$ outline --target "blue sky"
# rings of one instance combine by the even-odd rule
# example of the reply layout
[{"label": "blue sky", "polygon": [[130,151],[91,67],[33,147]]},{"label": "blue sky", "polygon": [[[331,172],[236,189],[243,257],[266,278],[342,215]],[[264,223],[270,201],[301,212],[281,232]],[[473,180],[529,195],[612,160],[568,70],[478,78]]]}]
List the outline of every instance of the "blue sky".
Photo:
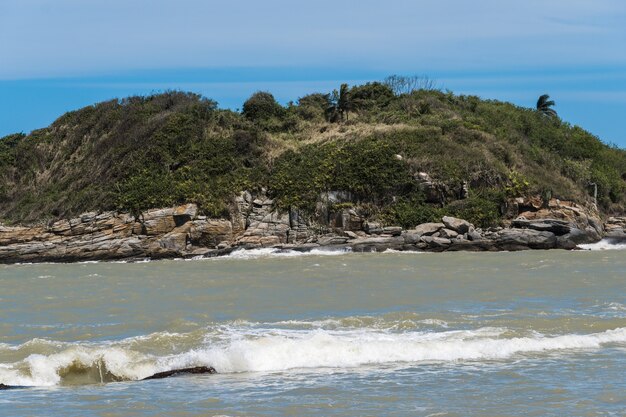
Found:
[{"label": "blue sky", "polygon": [[282,0],[247,1],[175,0],[0,0],[0,135],[44,127],[66,111],[111,98],[171,89],[191,90],[217,100],[221,106],[236,109],[255,90],[270,90],[283,103],[313,91],[328,91],[343,82],[357,83],[381,79],[390,74],[426,74],[454,92],[513,102],[523,106],[533,106],[538,96],[548,92],[557,103],[556,109],[565,120],[584,127],[605,140],[626,148],[626,49],[626,2],[619,0],[497,0],[399,0],[375,1],[321,0],[303,2]]}]

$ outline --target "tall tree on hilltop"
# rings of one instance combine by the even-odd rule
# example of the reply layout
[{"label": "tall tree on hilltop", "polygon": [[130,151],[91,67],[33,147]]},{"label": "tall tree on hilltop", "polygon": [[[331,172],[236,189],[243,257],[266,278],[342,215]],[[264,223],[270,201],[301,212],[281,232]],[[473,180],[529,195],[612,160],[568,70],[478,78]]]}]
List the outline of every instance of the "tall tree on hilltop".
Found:
[{"label": "tall tree on hilltop", "polygon": [[557,112],[551,107],[555,106],[555,102],[552,100],[550,100],[550,96],[547,94],[545,94],[540,96],[537,102],[536,106],[536,110],[542,114],[546,116],[553,117],[557,117]]},{"label": "tall tree on hilltop", "polygon": [[338,91],[334,89],[330,96],[330,105],[326,112],[329,121],[334,122],[343,121],[345,116],[346,120],[348,120],[348,113],[352,108],[352,103],[348,86],[348,84],[343,83]]}]

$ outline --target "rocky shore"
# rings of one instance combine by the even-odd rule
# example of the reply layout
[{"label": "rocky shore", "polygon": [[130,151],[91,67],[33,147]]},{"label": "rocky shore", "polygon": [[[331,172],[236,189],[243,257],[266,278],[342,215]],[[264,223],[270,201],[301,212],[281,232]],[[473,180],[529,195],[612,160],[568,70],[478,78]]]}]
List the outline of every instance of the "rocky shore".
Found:
[{"label": "rocky shore", "polygon": [[574,203],[552,199],[547,204],[534,203],[532,199],[516,199],[507,208],[515,217],[505,222],[504,227],[481,229],[462,219],[444,216],[440,222],[422,224],[408,231],[396,226],[384,226],[361,217],[352,209],[331,210],[321,206],[321,215],[315,220],[305,219],[295,211],[282,213],[275,210],[273,202],[262,194],[255,196],[248,192],[242,192],[234,201],[230,220],[209,218],[199,215],[197,206],[192,204],[146,211],[137,216],[118,212],[86,213],[77,218],[57,221],[44,226],[0,226],[0,263],[47,262],[68,262],[98,260],[181,258],[221,256],[238,249],[273,248],[281,250],[309,251],[318,248],[367,252],[392,250],[431,251],[512,251],[532,249],[575,249],[580,244],[596,242],[605,237],[621,240],[626,240],[626,217],[611,217],[604,223],[591,211],[578,206]]}]

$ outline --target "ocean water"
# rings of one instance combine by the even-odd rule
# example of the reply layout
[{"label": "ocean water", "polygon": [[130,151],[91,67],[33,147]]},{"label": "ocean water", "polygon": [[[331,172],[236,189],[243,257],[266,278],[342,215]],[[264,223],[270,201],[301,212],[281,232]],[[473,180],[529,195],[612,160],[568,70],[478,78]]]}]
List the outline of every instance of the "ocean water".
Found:
[{"label": "ocean water", "polygon": [[[44,264],[0,266],[0,383],[26,387],[0,392],[0,416],[551,416],[626,416],[626,250],[534,251],[511,253],[400,253],[358,254],[320,251],[308,254],[257,251],[237,252],[227,258],[129,263]],[[160,380],[139,381],[157,372],[195,366],[213,366],[219,374],[182,376]],[[601,244],[588,249],[607,249]]]}]

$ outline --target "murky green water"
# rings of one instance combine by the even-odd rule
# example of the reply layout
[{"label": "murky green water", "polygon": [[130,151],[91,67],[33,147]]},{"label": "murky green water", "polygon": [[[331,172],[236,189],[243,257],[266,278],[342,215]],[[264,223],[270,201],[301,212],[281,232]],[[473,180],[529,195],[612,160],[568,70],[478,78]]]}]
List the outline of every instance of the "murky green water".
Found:
[{"label": "murky green water", "polygon": [[[232,258],[128,264],[118,263],[0,266],[0,383],[33,387],[0,392],[0,416],[276,416],[622,416],[626,415],[626,255],[625,251],[419,254],[414,253],[278,255],[260,251]],[[146,381],[136,381],[159,371],[199,365],[215,366],[219,374]]]}]

